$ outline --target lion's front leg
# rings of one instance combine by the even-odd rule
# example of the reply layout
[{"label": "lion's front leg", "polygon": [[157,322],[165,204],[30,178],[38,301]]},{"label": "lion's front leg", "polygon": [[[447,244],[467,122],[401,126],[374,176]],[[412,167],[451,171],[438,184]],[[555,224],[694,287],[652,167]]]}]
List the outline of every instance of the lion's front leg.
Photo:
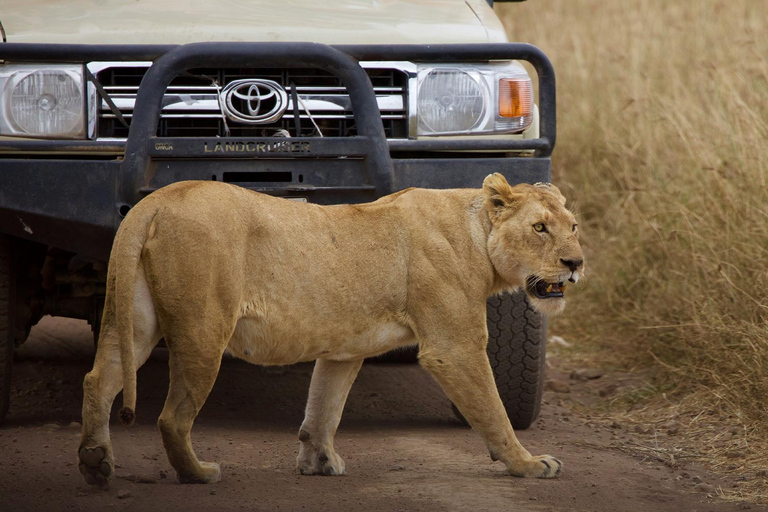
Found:
[{"label": "lion's front leg", "polygon": [[341,362],[321,359],[316,362],[310,386],[309,395],[304,421],[299,432],[300,448],[296,466],[303,475],[342,475],[345,471],[345,466],[343,461],[334,450],[333,441],[349,391],[361,367],[363,360],[345,361]]},{"label": "lion's front leg", "polygon": [[424,339],[420,346],[420,364],[432,374],[469,423],[483,437],[493,460],[503,461],[511,474],[520,477],[552,478],[559,476],[563,464],[551,455],[533,456],[518,442],[499,395],[486,352],[486,339],[459,339],[470,332],[485,333],[485,327],[474,330],[465,328],[446,334],[441,339]]}]

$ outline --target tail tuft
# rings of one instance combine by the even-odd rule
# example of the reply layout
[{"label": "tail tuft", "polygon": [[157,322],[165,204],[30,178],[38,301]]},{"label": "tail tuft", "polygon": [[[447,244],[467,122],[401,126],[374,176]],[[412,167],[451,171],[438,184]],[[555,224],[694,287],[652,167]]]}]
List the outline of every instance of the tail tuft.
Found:
[{"label": "tail tuft", "polygon": [[135,414],[134,410],[128,407],[124,407],[120,409],[118,414],[120,421],[125,425],[132,425],[135,420]]}]

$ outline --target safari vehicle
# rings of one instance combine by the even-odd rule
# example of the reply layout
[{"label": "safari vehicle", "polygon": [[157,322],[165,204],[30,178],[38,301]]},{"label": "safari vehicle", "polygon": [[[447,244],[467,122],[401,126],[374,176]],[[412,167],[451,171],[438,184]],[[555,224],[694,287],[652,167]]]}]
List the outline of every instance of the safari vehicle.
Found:
[{"label": "safari vehicle", "polygon": [[[479,187],[487,174],[501,171],[511,183],[548,182],[555,139],[555,87],[552,66],[544,54],[533,46],[510,42],[487,0],[339,0],[335,2],[292,0],[287,2],[207,0],[179,4],[175,0],[91,1],[30,0],[7,5],[0,13],[4,41],[0,46],[0,401],[0,418],[8,411],[13,352],[44,314],[87,319],[98,338],[109,252],[118,225],[133,205],[156,189],[181,180],[218,180],[289,199],[325,204],[366,202],[408,187],[444,188]],[[500,394],[515,428],[527,428],[539,414],[544,366],[546,324],[521,294],[489,298],[487,311],[489,336],[488,352]],[[531,77],[519,60],[531,63],[538,83],[538,105]]]}]

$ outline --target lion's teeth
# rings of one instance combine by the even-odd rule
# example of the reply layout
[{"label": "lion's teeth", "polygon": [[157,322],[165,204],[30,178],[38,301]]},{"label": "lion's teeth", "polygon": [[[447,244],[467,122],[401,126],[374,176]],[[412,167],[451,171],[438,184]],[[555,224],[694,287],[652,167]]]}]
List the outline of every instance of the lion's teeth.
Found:
[{"label": "lion's teeth", "polygon": [[546,291],[547,293],[551,293],[552,292],[552,288],[553,288],[551,284],[547,286]]},{"label": "lion's teeth", "polygon": [[564,284],[560,286],[561,291],[565,291],[567,287],[567,284]]}]

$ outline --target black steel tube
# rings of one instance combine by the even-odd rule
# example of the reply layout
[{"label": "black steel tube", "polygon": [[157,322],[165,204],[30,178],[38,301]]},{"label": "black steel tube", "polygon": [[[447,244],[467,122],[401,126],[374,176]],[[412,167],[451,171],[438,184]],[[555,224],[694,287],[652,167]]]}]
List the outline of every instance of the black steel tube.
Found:
[{"label": "black steel tube", "polygon": [[156,132],[164,93],[173,78],[187,69],[198,67],[230,66],[235,67],[257,66],[268,67],[311,67],[325,70],[339,77],[348,89],[359,135],[370,139],[367,161],[369,172],[378,192],[383,195],[393,191],[394,185],[392,166],[375,95],[369,77],[353,58],[328,46],[314,43],[193,43],[172,49],[152,65],[141,82],[132,119],[120,183],[119,200],[131,204],[141,199],[138,190],[149,183],[149,143]]},{"label": "black steel tube", "polygon": [[[139,93],[129,138],[118,197],[129,203],[139,199],[137,191],[148,182],[149,145],[155,134],[165,89],[176,74],[193,67],[212,66],[317,67],[338,75],[349,89],[360,135],[371,138],[374,156],[370,157],[371,175],[378,189],[385,193],[392,188],[391,164],[375,99],[368,78],[355,61],[461,62],[517,59],[530,62],[537,71],[539,87],[540,138],[528,140],[485,140],[479,139],[457,140],[426,139],[418,140],[392,140],[387,143],[390,151],[494,150],[499,151],[534,150],[537,156],[547,157],[551,155],[556,139],[556,109],[555,76],[551,63],[541,50],[531,45],[519,43],[452,45],[337,45],[332,47],[311,43],[195,43],[187,45],[80,45],[5,43],[0,46],[0,59],[16,61],[71,62],[138,60],[158,60],[147,73]],[[77,141],[1,141],[0,152],[11,152],[28,150],[49,151],[117,151],[123,146],[121,142]]]},{"label": "black steel tube", "polygon": [[[539,86],[539,100],[541,137],[548,141],[550,147],[539,150],[540,156],[550,156],[556,141],[556,94],[555,73],[550,61],[538,47],[523,43],[494,43],[459,45],[444,44],[436,45],[335,45],[334,48],[360,61],[377,61],[398,60],[420,62],[449,62],[501,60],[517,59],[530,62],[537,71]],[[179,46],[175,45],[80,45],[5,43],[0,46],[0,59],[23,61],[68,62],[86,62],[90,60],[154,60]],[[247,43],[216,43],[228,47]],[[257,45],[291,44],[295,43],[252,43]],[[287,62],[278,62],[279,67],[285,66]],[[288,63],[293,59],[295,55],[289,56]]]}]

